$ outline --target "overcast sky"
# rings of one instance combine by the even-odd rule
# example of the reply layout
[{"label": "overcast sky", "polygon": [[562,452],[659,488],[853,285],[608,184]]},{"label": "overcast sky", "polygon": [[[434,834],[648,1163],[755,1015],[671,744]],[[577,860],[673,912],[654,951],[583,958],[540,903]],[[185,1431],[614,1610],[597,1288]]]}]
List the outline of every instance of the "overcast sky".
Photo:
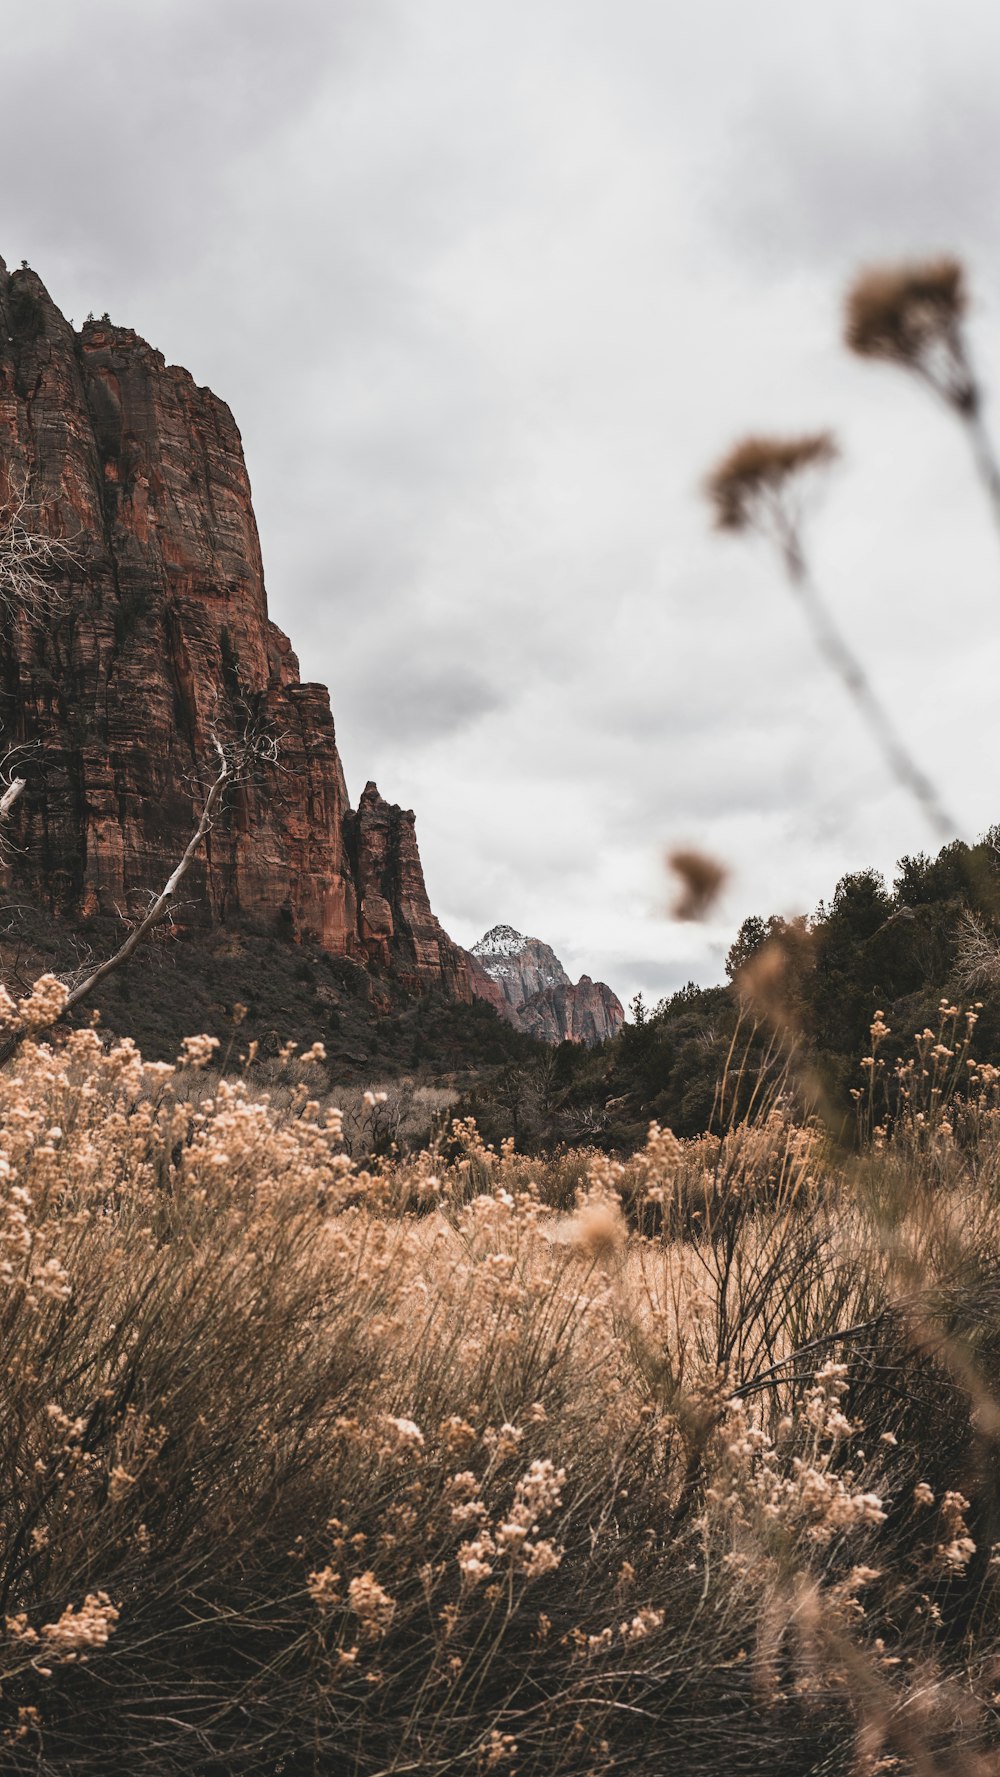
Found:
[{"label": "overcast sky", "polygon": [[[68,316],[108,310],[229,401],[244,435],[274,619],[292,635],[306,677],[328,683],[352,799],[372,777],[387,797],[413,807],[433,908],[464,944],[502,920],[551,942],[569,969],[654,998],[689,979],[720,979],[725,950],[745,913],[810,910],[845,871],[934,845],[934,836],[870,750],[845,694],[816,660],[774,565],[753,547],[712,536],[698,486],[705,468],[744,430],[834,427],[845,452],[814,525],[817,569],[890,707],[969,838],[999,819],[1000,549],[953,423],[898,374],[849,361],[838,344],[841,290],[859,262],[948,248],[967,256],[976,295],[973,340],[1000,407],[999,7],[980,0],[413,0],[0,0],[0,251],[11,266],[28,258]],[[666,917],[665,849],[693,842],[731,866],[730,887],[710,926],[682,926]]]}]

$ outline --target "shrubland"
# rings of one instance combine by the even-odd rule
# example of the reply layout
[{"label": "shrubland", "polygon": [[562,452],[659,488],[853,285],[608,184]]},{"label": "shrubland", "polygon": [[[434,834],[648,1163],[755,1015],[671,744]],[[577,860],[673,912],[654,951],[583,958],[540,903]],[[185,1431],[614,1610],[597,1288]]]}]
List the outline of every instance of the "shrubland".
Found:
[{"label": "shrubland", "polygon": [[[948,1006],[898,1069],[877,1067],[890,1035],[876,1019],[858,1101],[862,1140],[852,1153],[794,1110],[788,1080],[715,1133],[684,1141],[655,1125],[630,1159],[582,1147],[542,1160],[486,1145],[468,1120],[424,1151],[364,1163],[348,1154],[317,1051],[283,1054],[281,1082],[207,1072],[215,1047],[193,1038],[175,1064],[145,1062],[130,1040],[103,1046],[94,1030],[28,1035],[0,1078],[0,1718],[4,1769],[49,1773],[435,1772],[995,1772],[1000,1692],[996,1364],[1000,1342],[1000,1112],[997,1070],[973,1064],[970,1021]],[[11,1016],[44,1018],[45,986]]]}]

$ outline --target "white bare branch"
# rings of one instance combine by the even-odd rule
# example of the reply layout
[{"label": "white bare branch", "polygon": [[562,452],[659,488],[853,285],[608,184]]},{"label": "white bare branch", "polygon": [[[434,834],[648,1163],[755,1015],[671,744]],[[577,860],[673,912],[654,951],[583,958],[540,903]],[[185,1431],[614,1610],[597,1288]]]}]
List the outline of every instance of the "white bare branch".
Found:
[{"label": "white bare branch", "polygon": [[[211,829],[225,793],[230,786],[246,778],[257,761],[270,763],[276,755],[276,744],[272,737],[249,733],[227,749],[213,732],[212,741],[218,760],[218,772],[206,789],[197,824],[180,858],[164,884],[114,953],[72,982],[62,982],[67,991],[42,1024],[35,1020],[28,1026],[14,1026],[0,1043],[0,1063],[10,1058],[29,1034],[36,1037],[52,1027],[84,1000],[112,973],[124,965],[162,919],[170,914],[179,887]],[[3,795],[9,796],[15,778]]]},{"label": "white bare branch", "polygon": [[216,740],[221,768],[209,788],[197,825],[181,857],[161,891],[153,899],[147,911],[134,927],[118,950],[69,991],[62,1011],[67,1013],[91,993],[102,980],[125,963],[168,910],[179,884],[187,872],[212,825],[214,815],[232,774],[224,750]]},{"label": "white bare branch", "polygon": [[1000,987],[1000,948],[996,939],[978,915],[966,910],[959,922],[956,964],[958,978],[964,992]]},{"label": "white bare branch", "polygon": [[81,567],[81,561],[72,541],[51,535],[43,527],[41,507],[29,499],[29,479],[26,471],[19,480],[11,480],[7,499],[0,506],[0,606],[11,615],[57,607],[65,600],[57,582],[71,569]]},{"label": "white bare branch", "polygon": [[26,779],[14,775],[0,797],[0,821],[6,821],[9,817],[12,807],[26,786]]},{"label": "white bare branch", "polygon": [[10,837],[9,824],[16,804],[27,786],[27,779],[22,773],[22,769],[29,757],[37,753],[39,744],[36,740],[10,746],[0,759],[0,866],[6,865],[17,848]]}]

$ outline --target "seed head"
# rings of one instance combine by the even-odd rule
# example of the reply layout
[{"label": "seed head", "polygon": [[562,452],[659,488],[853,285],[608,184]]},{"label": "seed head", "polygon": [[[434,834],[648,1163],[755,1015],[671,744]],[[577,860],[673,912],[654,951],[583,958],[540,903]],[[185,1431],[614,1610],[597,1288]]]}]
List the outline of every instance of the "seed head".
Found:
[{"label": "seed head", "polygon": [[910,363],[917,362],[929,346],[950,334],[968,306],[964,270],[960,262],[949,256],[923,262],[867,268],[859,274],[847,295],[845,310],[845,343],[857,355]]},{"label": "seed head", "polygon": [[670,910],[673,918],[685,921],[698,921],[707,917],[725,885],[728,875],[726,867],[711,857],[698,851],[681,849],[668,854],[667,864],[678,880],[678,892]]},{"label": "seed head", "polygon": [[837,457],[837,447],[829,431],[792,438],[748,436],[731,448],[705,480],[704,489],[713,510],[717,529],[738,531],[756,528],[775,510],[793,480],[809,470],[825,467]]}]

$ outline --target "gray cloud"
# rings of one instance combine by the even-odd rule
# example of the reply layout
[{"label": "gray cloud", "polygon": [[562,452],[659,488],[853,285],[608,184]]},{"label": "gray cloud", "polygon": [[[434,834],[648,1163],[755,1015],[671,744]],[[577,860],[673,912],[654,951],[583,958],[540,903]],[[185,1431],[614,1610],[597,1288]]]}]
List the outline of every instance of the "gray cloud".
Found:
[{"label": "gray cloud", "polygon": [[[472,8],[457,0],[292,0],[280,9],[259,0],[38,1],[31,10],[1,0],[0,148],[7,171],[1,252],[34,263],[67,313],[111,310],[228,399],[243,429],[275,618],[290,632],[306,675],[328,682],[352,791],[374,776],[383,792],[414,808],[435,910],[463,942],[504,918],[552,942],[570,967],[655,996],[693,975],[715,979],[743,914],[812,906],[843,871],[929,843],[919,815],[886,776],[839,687],[828,679],[768,559],[709,537],[697,484],[706,464],[741,429],[833,424],[846,456],[815,526],[817,565],[843,623],[863,642],[887,702],[972,833],[998,815],[988,720],[998,671],[996,546],[948,422],[891,375],[848,363],[837,346],[838,293],[859,257],[958,244],[978,272],[977,344],[993,386],[1000,382],[1000,265],[991,210],[999,20],[977,0],[816,1],[712,0],[685,10],[646,0],[491,0]],[[710,929],[682,928],[665,919],[664,850],[684,840],[727,859],[732,883]]]}]

